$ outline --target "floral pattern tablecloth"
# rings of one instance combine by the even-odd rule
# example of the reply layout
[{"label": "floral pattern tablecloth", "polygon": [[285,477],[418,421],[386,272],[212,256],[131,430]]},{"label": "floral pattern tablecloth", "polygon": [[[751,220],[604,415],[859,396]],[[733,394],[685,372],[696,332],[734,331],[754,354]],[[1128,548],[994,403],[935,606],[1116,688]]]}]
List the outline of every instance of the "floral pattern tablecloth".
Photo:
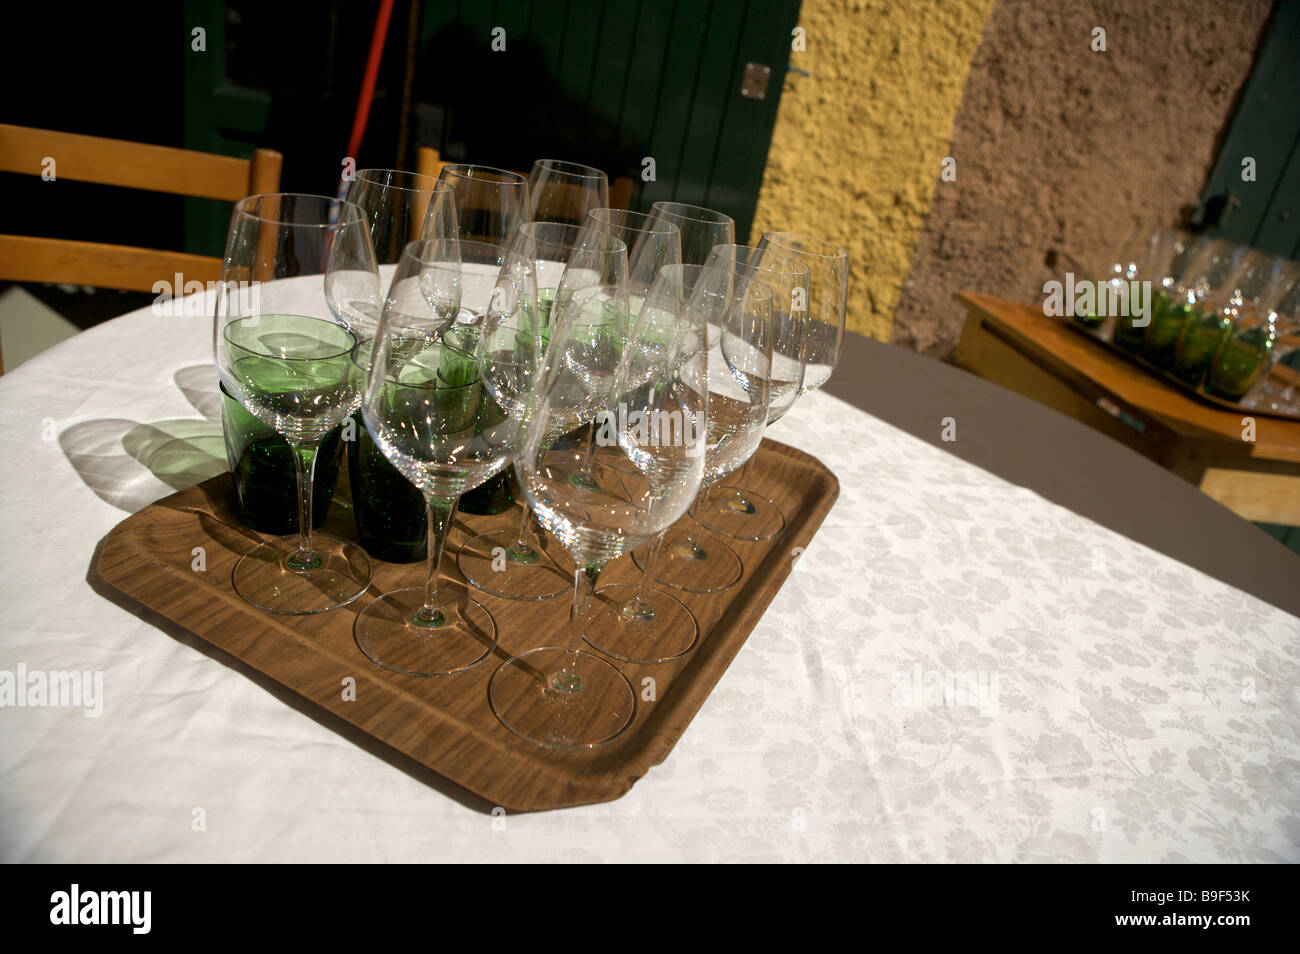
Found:
[{"label": "floral pattern tablecloth", "polygon": [[[0,669],[101,669],[106,677],[102,717],[51,708],[0,708],[0,860],[369,860],[1268,861],[1300,861],[1300,620],[923,443],[825,394],[805,397],[771,434],[820,458],[840,477],[841,497],[755,631],[667,761],[614,803],[520,817],[468,806],[351,744],[214,659],[96,595],[84,578],[98,540],[128,513],[174,489],[124,453],[120,436],[135,425],[182,421],[211,444],[220,437],[201,383],[210,370],[210,323],[202,317],[160,317],[145,310],[83,333],[0,379],[9,426],[0,431],[1,518],[8,531],[0,555]],[[82,386],[66,387],[70,366]]]}]

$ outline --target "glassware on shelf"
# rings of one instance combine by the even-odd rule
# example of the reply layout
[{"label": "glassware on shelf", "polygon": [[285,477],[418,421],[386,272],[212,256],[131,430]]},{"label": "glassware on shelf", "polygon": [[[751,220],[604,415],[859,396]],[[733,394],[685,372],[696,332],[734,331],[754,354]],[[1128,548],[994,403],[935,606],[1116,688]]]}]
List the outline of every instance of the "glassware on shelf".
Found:
[{"label": "glassware on shelf", "polygon": [[1229,401],[1240,402],[1256,384],[1264,380],[1274,362],[1279,343],[1287,338],[1289,323],[1279,305],[1293,297],[1300,278],[1300,265],[1280,257],[1255,252],[1232,281],[1233,290],[1221,308],[1230,318],[1229,326],[1209,365],[1205,383],[1206,393]]}]

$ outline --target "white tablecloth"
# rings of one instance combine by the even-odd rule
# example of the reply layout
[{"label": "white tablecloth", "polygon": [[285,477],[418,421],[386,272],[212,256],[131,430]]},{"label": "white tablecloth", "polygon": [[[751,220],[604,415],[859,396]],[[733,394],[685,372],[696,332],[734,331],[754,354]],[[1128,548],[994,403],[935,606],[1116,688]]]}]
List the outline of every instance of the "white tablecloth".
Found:
[{"label": "white tablecloth", "polygon": [[[208,317],[136,312],[83,333],[0,378],[0,586],[0,672],[103,671],[102,715],[55,707],[0,707],[0,861],[194,860],[807,860],[1300,861],[1300,620],[954,458],[822,393],[806,397],[772,434],[817,456],[840,477],[841,497],[786,584],[670,757],[615,803],[501,819],[464,806],[338,736],[237,673],[98,596],[85,580],[98,541],[129,512],[223,468]],[[178,467],[167,451],[168,434],[212,450],[210,461]]]}]

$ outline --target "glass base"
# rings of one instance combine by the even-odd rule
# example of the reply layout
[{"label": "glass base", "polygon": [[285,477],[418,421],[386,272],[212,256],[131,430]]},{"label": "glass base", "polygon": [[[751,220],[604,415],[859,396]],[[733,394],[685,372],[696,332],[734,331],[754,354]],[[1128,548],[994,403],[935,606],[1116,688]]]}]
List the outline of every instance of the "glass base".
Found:
[{"label": "glass base", "polygon": [[[655,569],[655,581],[674,588],[697,593],[710,593],[727,589],[736,584],[743,574],[743,564],[739,556],[721,538],[697,529],[688,532],[674,529],[669,531],[662,543]],[[644,571],[644,548],[633,553],[633,561]]]},{"label": "glass base", "polygon": [[439,587],[435,618],[427,621],[421,617],[425,592],[424,587],[411,587],[392,591],[373,601],[358,615],[354,624],[354,635],[359,648],[374,663],[387,670],[412,676],[439,676],[462,672],[480,663],[491,654],[496,644],[496,627],[493,618],[482,605],[443,583]]},{"label": "glass base", "polygon": [[636,713],[635,693],[625,676],[613,665],[590,652],[543,646],[526,652],[504,663],[492,676],[488,694],[494,713],[504,726],[518,736],[543,747],[568,750],[590,749],[611,741],[627,729]]},{"label": "glass base", "polygon": [[309,615],[328,611],[351,603],[368,588],[372,573],[370,561],[361,546],[328,535],[313,533],[312,542],[314,558],[309,565],[299,566],[296,561],[299,539],[297,534],[278,538],[258,546],[238,561],[231,576],[235,591],[248,603],[271,613],[294,615]]},{"label": "glass base", "polygon": [[529,553],[516,552],[517,530],[504,528],[475,536],[462,546],[457,557],[457,564],[462,574],[472,585],[491,595],[515,600],[536,601],[547,599],[572,591],[573,575],[564,571],[541,548],[532,548]]},{"label": "glass base", "polygon": [[613,584],[597,590],[594,595],[593,613],[584,635],[586,642],[606,655],[631,663],[661,663],[683,656],[695,646],[699,632],[697,622],[687,607],[674,597],[662,590],[640,584]]},{"label": "glass base", "polygon": [[692,517],[699,523],[710,530],[736,539],[754,541],[769,539],[779,534],[785,528],[785,520],[781,511],[773,501],[745,488],[723,486],[715,488],[705,501],[697,501],[690,511]]}]

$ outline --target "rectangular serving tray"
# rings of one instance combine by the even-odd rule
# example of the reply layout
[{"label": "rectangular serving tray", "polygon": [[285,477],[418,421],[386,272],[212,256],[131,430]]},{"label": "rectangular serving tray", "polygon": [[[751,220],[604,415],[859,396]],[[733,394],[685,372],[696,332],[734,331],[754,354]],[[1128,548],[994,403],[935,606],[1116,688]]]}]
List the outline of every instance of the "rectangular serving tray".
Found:
[{"label": "rectangular serving tray", "polygon": [[[377,667],[359,651],[353,637],[353,620],[374,594],[423,582],[423,565],[375,562],[371,590],[346,607],[314,617],[267,615],[244,602],[233,590],[230,574],[237,559],[265,537],[241,525],[232,510],[230,475],[219,476],[156,502],[124,520],[105,537],[96,566],[102,580],[135,603],[153,611],[424,766],[493,804],[514,811],[534,811],[610,801],[624,795],[647,770],[665,759],[749,635],[838,497],[837,478],[818,459],[768,439],[761,444],[750,479],[751,487],[776,502],[786,516],[786,529],[773,539],[757,542],[727,540],[744,562],[745,574],[737,585],[716,595],[674,592],[698,619],[701,635],[696,647],[680,660],[656,665],[621,664],[622,670],[640,694],[634,723],[624,734],[596,751],[571,753],[544,749],[514,736],[498,722],[488,702],[487,682],[499,663],[519,652],[566,637],[572,600],[566,595],[539,602],[509,601],[470,590],[496,618],[499,641],[493,656],[469,671],[454,676],[425,678],[398,675]],[[453,559],[462,542],[490,528],[518,525],[519,510],[492,517],[457,515],[441,565],[444,585],[465,586]],[[355,536],[342,486],[324,529],[339,536]],[[626,555],[607,568],[600,582],[635,582],[641,574]],[[194,570],[194,547],[204,547],[205,571]],[[355,678],[355,701],[345,701],[344,679]]]},{"label": "rectangular serving tray", "polygon": [[1224,409],[1250,412],[1290,420],[1300,420],[1300,410],[1269,407],[1269,399],[1278,398],[1286,391],[1286,386],[1273,379],[1272,371],[1256,384],[1248,394],[1239,401],[1235,402],[1220,398],[1207,392],[1202,384],[1194,386],[1147,360],[1145,356],[1122,348],[1099,330],[1091,330],[1068,318],[1064,322],[1071,330],[1096,342],[1111,352],[1142,368],[1157,377],[1208,404]]}]

